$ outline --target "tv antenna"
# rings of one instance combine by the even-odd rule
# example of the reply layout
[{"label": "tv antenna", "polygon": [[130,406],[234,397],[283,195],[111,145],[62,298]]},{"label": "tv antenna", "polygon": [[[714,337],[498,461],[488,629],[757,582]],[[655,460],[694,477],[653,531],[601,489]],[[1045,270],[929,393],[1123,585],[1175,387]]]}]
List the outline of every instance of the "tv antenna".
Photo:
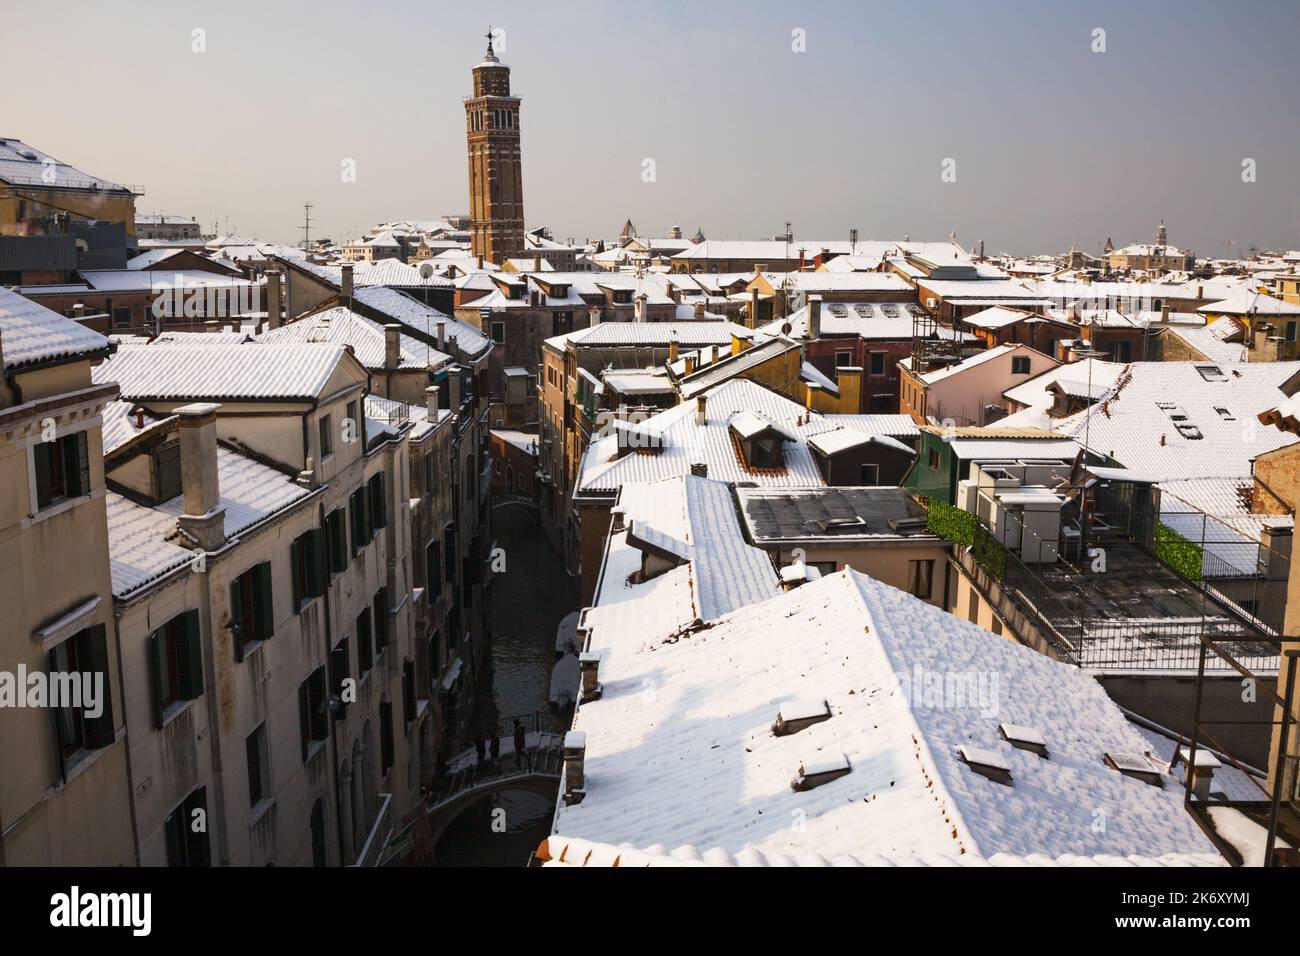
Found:
[{"label": "tv antenna", "polygon": [[302,247],[304,251],[309,251],[309,240],[311,220],[311,211],[314,205],[310,202],[306,202],[304,207],[303,243]]}]

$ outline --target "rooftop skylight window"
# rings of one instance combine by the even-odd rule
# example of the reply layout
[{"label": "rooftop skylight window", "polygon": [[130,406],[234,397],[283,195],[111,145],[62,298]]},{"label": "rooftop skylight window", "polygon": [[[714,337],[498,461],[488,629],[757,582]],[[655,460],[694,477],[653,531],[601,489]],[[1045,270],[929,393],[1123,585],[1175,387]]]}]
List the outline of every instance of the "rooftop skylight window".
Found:
[{"label": "rooftop skylight window", "polygon": [[1152,786],[1163,787],[1161,776],[1160,772],[1145,755],[1132,753],[1105,753],[1102,758],[1105,765],[1125,775],[1141,781]]},{"label": "rooftop skylight window", "polygon": [[1217,406],[1215,408],[1216,413],[1225,421],[1235,421],[1236,419],[1227,407]]},{"label": "rooftop skylight window", "polygon": [[1228,376],[1217,366],[1213,365],[1198,365],[1196,368],[1198,372],[1206,381],[1213,382],[1226,380]]},{"label": "rooftop skylight window", "polygon": [[792,789],[796,791],[810,790],[830,782],[851,772],[851,764],[846,754],[842,754],[831,756],[820,756],[816,759],[801,762],[796,776],[791,782]]},{"label": "rooftop skylight window", "polygon": [[886,317],[895,318],[899,316],[899,310],[897,305],[889,304],[880,306],[880,310]]},{"label": "rooftop skylight window", "polygon": [[813,725],[830,719],[832,715],[828,702],[824,699],[816,698],[792,700],[782,704],[772,728],[774,736],[793,735]]},{"label": "rooftop skylight window", "polygon": [[828,307],[832,315],[838,318],[847,318],[847,309],[843,304],[833,303],[828,306]]},{"label": "rooftop skylight window", "polygon": [[1011,765],[999,754],[993,751],[967,745],[958,748],[958,756],[972,771],[998,783],[1010,786],[1012,782]]},{"label": "rooftop skylight window", "polygon": [[1001,736],[1015,747],[1019,749],[1035,753],[1044,758],[1048,757],[1048,752],[1044,738],[1038,730],[1033,728],[1014,724],[1003,723],[998,726]]},{"label": "rooftop skylight window", "polygon": [[866,319],[870,318],[872,314],[870,306],[862,304],[858,304],[853,307],[860,318]]}]

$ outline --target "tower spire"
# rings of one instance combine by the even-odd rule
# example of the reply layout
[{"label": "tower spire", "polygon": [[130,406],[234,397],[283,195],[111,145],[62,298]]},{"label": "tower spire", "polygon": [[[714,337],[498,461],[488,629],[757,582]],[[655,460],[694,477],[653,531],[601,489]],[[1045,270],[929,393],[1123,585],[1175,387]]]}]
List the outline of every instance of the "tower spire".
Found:
[{"label": "tower spire", "polygon": [[490,24],[488,30],[485,36],[488,42],[487,49],[485,57],[485,61],[495,62],[497,59],[494,52],[493,42],[494,32]]}]

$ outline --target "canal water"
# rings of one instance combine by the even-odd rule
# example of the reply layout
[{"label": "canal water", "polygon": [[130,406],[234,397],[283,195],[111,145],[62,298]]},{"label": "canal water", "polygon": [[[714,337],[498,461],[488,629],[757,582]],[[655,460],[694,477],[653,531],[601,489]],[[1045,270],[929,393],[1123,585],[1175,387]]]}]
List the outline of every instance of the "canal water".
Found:
[{"label": "canal water", "polygon": [[[562,618],[578,608],[577,590],[541,529],[534,511],[510,505],[493,512],[493,533],[498,546],[504,549],[507,569],[494,577],[488,608],[488,628],[493,635],[490,662],[480,676],[478,722],[487,729],[503,718],[547,710],[556,628]],[[557,793],[544,796],[531,790],[513,789],[489,795],[464,811],[445,831],[435,850],[438,866],[521,866],[549,832]]]}]

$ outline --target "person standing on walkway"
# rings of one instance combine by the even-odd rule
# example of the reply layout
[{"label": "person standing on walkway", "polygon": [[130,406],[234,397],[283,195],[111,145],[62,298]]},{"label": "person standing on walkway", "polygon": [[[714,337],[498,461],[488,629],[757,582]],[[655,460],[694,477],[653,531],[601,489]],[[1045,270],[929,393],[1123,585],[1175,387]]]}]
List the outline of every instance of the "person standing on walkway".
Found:
[{"label": "person standing on walkway", "polygon": [[[526,747],[526,732],[523,724],[521,720],[517,719],[514,722],[514,745],[517,767],[521,768],[524,766],[524,762],[528,757]],[[528,762],[529,769],[531,769],[531,761]]]},{"label": "person standing on walkway", "polygon": [[499,760],[500,752],[500,739],[499,734],[494,727],[489,743],[489,752],[491,764],[495,766]]},{"label": "person standing on walkway", "polygon": [[486,745],[483,733],[480,731],[477,735],[475,744],[477,756],[477,762],[480,769],[485,761]]}]

